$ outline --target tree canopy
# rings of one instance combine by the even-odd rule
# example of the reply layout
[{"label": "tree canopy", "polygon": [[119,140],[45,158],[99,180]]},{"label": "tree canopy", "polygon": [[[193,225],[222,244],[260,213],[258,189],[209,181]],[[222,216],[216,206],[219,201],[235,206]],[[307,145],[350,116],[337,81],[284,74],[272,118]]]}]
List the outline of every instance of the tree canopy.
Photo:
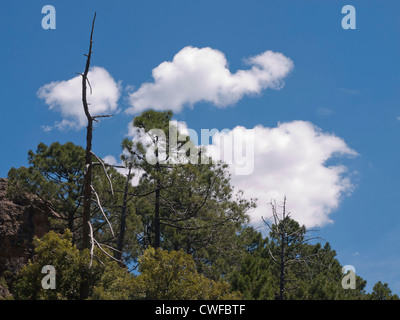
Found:
[{"label": "tree canopy", "polygon": [[[0,283],[17,299],[81,299],[80,286],[83,279],[88,285],[88,299],[253,299],[257,300],[280,299],[364,299],[385,300],[398,299],[386,283],[377,282],[372,293],[365,293],[366,280],[356,275],[354,289],[343,288],[342,280],[345,275],[333,249],[328,242],[324,243],[317,237],[310,237],[307,229],[294,220],[284,209],[279,213],[276,204],[272,206],[273,219],[265,220],[270,232],[265,235],[251,226],[248,211],[256,206],[255,199],[247,199],[245,191],[235,190],[231,183],[228,165],[221,162],[205,161],[200,163],[179,160],[177,156],[194,154],[202,156],[202,150],[183,134],[172,120],[172,112],[146,111],[132,120],[137,132],[133,140],[122,139],[122,164],[117,166],[108,164],[93,154],[92,185],[90,215],[91,245],[88,249],[82,246],[83,189],[85,170],[85,149],[70,142],[63,144],[55,142],[48,146],[42,143],[37,146],[36,152],[28,151],[28,167],[10,168],[7,197],[34,205],[37,198],[58,215],[50,217],[52,230],[42,238],[34,240],[35,251],[33,259],[15,276],[0,275]],[[45,264],[56,268],[57,290],[45,290],[40,286],[43,275],[40,271]],[[163,145],[151,129],[159,129],[158,134],[166,134]],[[172,148],[171,131],[180,139]]]}]

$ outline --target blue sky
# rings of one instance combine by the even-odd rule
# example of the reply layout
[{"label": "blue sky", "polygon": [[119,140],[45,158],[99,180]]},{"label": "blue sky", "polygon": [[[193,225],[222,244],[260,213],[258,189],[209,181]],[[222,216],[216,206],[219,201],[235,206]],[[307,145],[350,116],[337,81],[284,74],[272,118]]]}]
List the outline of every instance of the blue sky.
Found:
[{"label": "blue sky", "polygon": [[[261,124],[263,129],[257,139],[270,139],[268,128],[274,128],[279,137],[286,132],[279,125],[299,120],[299,127],[289,129],[292,138],[307,129],[323,132],[322,145],[328,135],[335,137],[358,155],[346,153],[343,146],[330,148],[329,160],[319,166],[344,165],[349,183],[326,209],[331,222],[321,225],[319,235],[328,241],[336,251],[341,265],[353,265],[357,273],[368,281],[368,292],[377,281],[387,282],[395,293],[400,294],[400,211],[398,182],[400,178],[398,166],[400,155],[397,145],[400,129],[399,81],[400,25],[398,18],[400,4],[396,0],[330,1],[313,0],[303,1],[286,0],[266,1],[120,1],[113,3],[106,1],[16,1],[0,2],[0,85],[1,89],[0,128],[1,143],[0,176],[6,178],[9,168],[27,165],[27,152],[41,142],[47,143],[72,141],[84,146],[85,131],[78,128],[43,130],[64,119],[58,108],[50,109],[44,98],[38,97],[38,89],[54,81],[65,81],[76,77],[75,72],[83,72],[92,16],[97,11],[92,66],[102,67],[118,85],[119,94],[114,117],[103,121],[95,130],[94,149],[99,156],[119,156],[121,140],[126,136],[132,116],[124,111],[132,106],[128,97],[145,83],[153,83],[152,70],[164,62],[171,61],[184,47],[211,48],[224,56],[227,62],[226,68],[232,73],[251,68],[244,60],[270,50],[283,55],[295,65],[283,78],[284,83],[279,90],[269,88],[261,89],[255,94],[244,94],[230,105],[222,107],[200,99],[190,106],[186,103],[174,117],[197,131],[203,128],[232,129],[239,125],[249,129]],[[41,26],[42,6],[52,4],[56,10],[56,30],[44,30]],[[355,5],[357,26],[356,30],[344,30],[341,25],[343,5]],[[329,194],[329,183],[307,203],[322,201],[320,195]],[[323,147],[310,137],[309,145],[317,151]],[[259,168],[262,174],[270,175],[270,171]],[[260,158],[268,168],[268,158]],[[287,151],[301,152],[294,147]]]}]

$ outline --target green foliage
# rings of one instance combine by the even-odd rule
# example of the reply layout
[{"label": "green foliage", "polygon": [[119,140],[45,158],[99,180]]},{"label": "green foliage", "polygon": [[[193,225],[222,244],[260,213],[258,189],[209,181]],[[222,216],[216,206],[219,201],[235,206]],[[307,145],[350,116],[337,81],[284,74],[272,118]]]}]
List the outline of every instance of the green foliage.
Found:
[{"label": "green foliage", "polygon": [[177,300],[181,299],[186,300],[225,299],[240,299],[242,295],[238,292],[230,292],[228,282],[223,282],[210,280],[203,275],[198,273],[195,267],[195,264],[191,256],[181,251],[167,251],[160,249],[148,248],[140,258],[140,275],[135,278],[137,297],[144,299]]},{"label": "green foliage", "polygon": [[373,290],[369,297],[372,300],[399,300],[399,298],[396,294],[392,294],[392,292],[387,283],[381,283],[381,281],[379,281],[374,285]]},{"label": "green foliage", "polygon": [[[84,149],[71,143],[46,145],[42,143],[38,145],[36,152],[28,151],[29,167],[13,168],[9,171],[8,197],[21,204],[34,204],[36,200],[45,204],[57,214],[57,219],[51,219],[52,229],[62,233],[49,232],[41,239],[34,239],[35,256],[18,274],[16,280],[4,273],[0,279],[0,287],[6,295],[10,287],[15,299],[79,299],[82,280],[87,277],[90,289],[89,299],[265,299],[365,299],[384,300],[399,299],[390,291],[388,284],[376,283],[371,294],[365,294],[366,280],[356,276],[356,289],[342,289],[341,282],[344,276],[335,252],[328,243],[322,245],[314,241],[310,243],[306,228],[283,214],[281,219],[276,215],[268,236],[264,236],[253,228],[245,226],[248,222],[247,210],[255,207],[254,199],[246,200],[243,191],[233,194],[228,165],[221,163],[214,163],[186,136],[181,134],[176,126],[170,124],[174,113],[149,110],[134,118],[133,123],[137,131],[136,139],[122,141],[123,154],[121,158],[129,174],[123,175],[110,166],[105,169],[113,185],[114,195],[110,191],[109,181],[101,165],[94,165],[92,184],[100,199],[101,207],[94,200],[91,205],[91,223],[96,241],[121,250],[123,261],[127,264],[138,262],[140,274],[135,277],[97,248],[92,262],[88,250],[79,250],[82,228],[82,200],[85,154]],[[158,141],[150,129],[160,129],[167,139],[165,144],[152,154],[153,158],[165,151],[168,162],[149,163],[145,157],[149,150],[148,141]],[[56,270],[56,290],[42,290],[41,281],[44,276],[40,271],[44,265],[53,265]],[[202,157],[202,163],[179,162],[178,157],[191,154]],[[138,169],[143,174],[137,187],[130,183]],[[107,253],[119,259],[121,255],[114,250]],[[180,136],[175,149],[171,148],[172,141]],[[158,238],[160,249],[152,249]],[[104,214],[111,224],[115,234],[110,229]],[[284,269],[279,262],[284,261]]]},{"label": "green foliage", "polygon": [[[80,287],[82,280],[82,275],[87,276],[90,287],[90,296],[97,298],[106,298],[125,299],[129,298],[129,293],[132,289],[128,289],[133,280],[133,276],[129,274],[125,268],[121,268],[114,261],[110,261],[102,252],[94,252],[97,258],[93,260],[90,268],[90,256],[88,250],[83,250],[79,251],[71,241],[72,236],[70,231],[66,229],[63,235],[59,235],[53,231],[48,232],[42,239],[34,238],[35,250],[35,256],[29,263],[22,268],[13,287],[13,291],[16,299],[32,299],[45,300],[49,299],[62,300],[79,299],[80,293]],[[54,267],[56,271],[56,289],[43,289],[41,283],[44,276],[41,272],[44,265],[50,265]]]},{"label": "green foliage", "polygon": [[136,128],[144,129],[146,131],[153,129],[162,129],[166,134],[169,126],[169,123],[172,119],[173,114],[172,111],[168,111],[162,112],[152,110],[148,110],[143,112],[140,116],[135,117],[133,124]]},{"label": "green foliage", "polygon": [[69,142],[62,145],[56,142],[48,146],[42,143],[39,144],[35,154],[31,149],[28,154],[29,167],[11,168],[8,174],[8,196],[14,200],[26,202],[28,197],[33,194],[43,202],[59,216],[59,219],[53,219],[53,228],[61,230],[68,227],[71,231],[76,229],[79,221],[83,183],[84,158],[85,154],[84,149]]},{"label": "green foliage", "polygon": [[[368,299],[364,289],[367,282],[360,277],[356,276],[356,289],[343,289],[341,283],[343,278],[342,267],[336,258],[336,253],[327,242],[322,248],[320,243],[314,244],[305,244],[296,249],[298,259],[309,257],[300,265],[296,263],[289,265],[286,271],[286,278],[289,284],[286,288],[285,299],[292,300],[353,300]],[[268,238],[263,238],[261,234],[252,228],[245,228],[240,236],[243,246],[243,251],[239,258],[238,267],[227,276],[233,290],[241,291],[245,299],[267,300],[279,298],[279,281],[280,273],[271,257],[272,252],[277,253],[280,247],[278,240],[274,241]],[[297,225],[300,229],[296,229],[296,223],[290,223],[292,232],[296,230],[301,230],[301,226]],[[286,252],[286,260],[295,252],[291,249]]]},{"label": "green foliage", "polygon": [[238,238],[242,248],[241,253],[237,258],[236,265],[236,269],[229,273],[228,278],[231,284],[233,290],[237,290],[243,293],[243,298],[249,300],[266,300],[273,299],[277,284],[272,273],[271,266],[271,260],[268,254],[267,248],[268,244],[268,238],[263,238],[260,232],[251,227],[242,228],[242,231]]},{"label": "green foliage", "polygon": [[[133,124],[138,129],[136,142],[124,140],[125,153],[122,159],[127,163],[131,163],[140,168],[144,173],[137,188],[136,194],[146,194],[147,196],[135,199],[137,215],[141,217],[143,226],[143,235],[140,239],[141,247],[155,246],[156,228],[160,229],[160,247],[169,250],[183,250],[187,253],[192,254],[199,271],[214,279],[218,279],[228,272],[235,260],[239,247],[236,241],[236,235],[240,230],[242,225],[248,221],[246,212],[256,205],[253,200],[247,201],[241,191],[235,197],[230,181],[229,167],[222,163],[214,163],[203,154],[201,149],[195,146],[188,136],[183,135],[174,124],[170,123],[172,119],[172,112],[157,112],[149,110],[134,118]],[[160,152],[165,152],[168,162],[158,162],[152,165],[145,161],[145,156],[152,152],[152,156],[157,157],[156,151],[149,148],[150,142],[146,145],[145,141],[158,141],[151,133],[151,129],[159,129],[165,136],[167,145],[159,146]],[[196,157],[201,156],[202,163],[187,161],[189,154]],[[177,139],[176,145],[171,144],[173,139]],[[158,212],[156,216],[156,202]]]},{"label": "green foliage", "polygon": [[94,284],[93,288],[93,292],[89,298],[91,300],[126,300],[135,298],[135,287],[134,276],[128,272],[125,268],[120,267],[115,261],[108,261],[104,267],[101,278]]},{"label": "green foliage", "polygon": [[310,244],[304,247],[304,255],[317,257],[309,266],[306,272],[297,277],[297,281],[295,289],[288,296],[289,299],[294,299],[298,300],[302,299],[315,300],[361,300],[366,298],[366,294],[364,289],[366,285],[366,281],[356,275],[356,289],[344,289],[342,286],[342,279],[346,275],[342,273],[342,267],[336,258],[336,253],[327,242],[322,248],[320,242],[314,245]]},{"label": "green foliage", "polygon": [[[52,229],[61,232],[67,227],[72,233],[72,242],[79,245],[81,237],[82,211],[82,196],[84,179],[85,149],[70,142],[63,144],[56,143],[47,146],[41,142],[38,146],[36,152],[28,151],[29,167],[13,168],[8,173],[9,181],[7,191],[10,198],[22,204],[26,203],[30,204],[36,199],[42,202],[58,216],[50,218]],[[112,225],[117,237],[120,227],[121,207],[126,180],[124,176],[120,174],[113,168],[107,168],[107,173],[113,185],[114,195],[111,194],[109,182],[101,166],[97,165],[93,170],[93,185],[101,200],[103,210]],[[126,224],[126,234],[123,249],[125,261],[131,261],[137,258],[139,251],[137,236],[140,219],[135,213],[134,201],[127,203],[126,213],[128,217]],[[109,245],[115,245],[116,237],[112,236],[110,230],[98,205],[93,201],[92,206],[92,223],[97,240]],[[133,188],[129,183],[128,192],[133,193]]]},{"label": "green foliage", "polygon": [[162,209],[161,213],[162,221],[163,241],[162,245],[164,249],[173,250],[183,249],[187,253],[192,254],[196,262],[197,267],[201,272],[214,279],[218,279],[229,267],[235,260],[239,247],[236,241],[236,236],[242,225],[248,221],[247,212],[254,204],[244,199],[241,193],[236,194],[238,199],[234,199],[232,185],[231,187],[227,166],[220,164],[204,164],[196,165],[188,164],[184,166],[173,168],[173,172],[176,176],[175,181],[170,188],[163,190]]}]

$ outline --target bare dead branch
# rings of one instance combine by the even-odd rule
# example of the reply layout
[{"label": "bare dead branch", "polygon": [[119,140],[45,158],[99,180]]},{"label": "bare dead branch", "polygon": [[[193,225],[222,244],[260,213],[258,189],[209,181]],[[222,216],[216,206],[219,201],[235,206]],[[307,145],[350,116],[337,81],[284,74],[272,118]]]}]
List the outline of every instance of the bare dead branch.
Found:
[{"label": "bare dead branch", "polygon": [[90,95],[92,95],[92,88],[89,80],[86,76],[86,80],[89,86],[90,90]]},{"label": "bare dead branch", "polygon": [[279,264],[279,263],[273,255],[269,247],[268,248],[269,254],[272,259],[272,260],[278,264]]},{"label": "bare dead branch", "polygon": [[110,187],[112,195],[114,195],[113,187],[112,182],[108,174],[104,163],[95,153],[91,151],[91,153],[100,163],[102,165],[103,171],[105,175],[108,180]]},{"label": "bare dead branch", "polygon": [[[105,163],[102,163],[105,165],[103,166],[117,168],[126,169],[126,167],[125,166],[113,165]],[[103,165],[99,162],[93,162],[92,164],[93,166],[98,165]]]},{"label": "bare dead branch", "polygon": [[96,201],[98,206],[100,209],[106,221],[110,228],[112,235],[115,236],[114,233],[112,226],[107,217],[104,211],[100,202],[99,196],[98,195],[93,186],[92,184],[91,186],[90,186],[92,190],[96,197],[97,201]]},{"label": "bare dead branch", "polygon": [[123,252],[111,246],[107,245],[103,243],[101,243],[101,246],[103,246],[108,248],[112,250],[117,252],[121,253]]},{"label": "bare dead branch", "polygon": [[105,265],[101,260],[100,258],[95,255],[94,254],[94,259],[95,257],[97,261],[103,266],[105,266]]},{"label": "bare dead branch", "polygon": [[100,244],[95,238],[94,240],[99,249],[104,253],[110,258],[120,263],[121,261],[115,258],[108,253],[102,248],[102,244]]},{"label": "bare dead branch", "polygon": [[91,224],[89,220],[88,222],[90,229],[91,248],[90,251],[90,260],[89,269],[91,268],[93,260],[94,246],[94,242],[93,229]]},{"label": "bare dead branch", "polygon": [[106,118],[115,116],[113,115],[96,115],[98,116],[93,116],[92,119],[101,118]]}]

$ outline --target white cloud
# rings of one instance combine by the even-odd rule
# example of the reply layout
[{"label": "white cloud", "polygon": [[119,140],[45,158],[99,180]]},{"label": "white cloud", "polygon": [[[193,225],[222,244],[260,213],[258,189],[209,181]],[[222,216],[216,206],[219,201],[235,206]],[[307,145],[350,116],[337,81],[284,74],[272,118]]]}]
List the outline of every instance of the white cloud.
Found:
[{"label": "white cloud", "polygon": [[[63,118],[61,122],[58,122],[53,126],[59,129],[73,128],[78,129],[86,126],[86,118],[82,104],[82,76],[78,76],[66,81],[54,81],[43,86],[38,90],[37,94],[39,98],[43,99],[50,109],[60,112]],[[87,75],[92,88],[92,94],[90,94],[90,87],[87,88],[87,99],[90,104],[89,109],[92,116],[104,114],[117,111],[117,103],[120,96],[120,86],[104,68],[98,67],[92,67]],[[49,131],[54,127],[46,126],[42,128],[46,131]]]},{"label": "white cloud", "polygon": [[318,109],[317,107],[316,113],[320,116],[326,117],[330,116],[335,112],[332,109],[324,107],[319,107]]},{"label": "white cloud", "polygon": [[[134,175],[130,183],[134,186],[138,186],[140,178],[144,173],[144,171],[139,169],[132,169],[134,170],[130,173]],[[122,161],[118,161],[113,155],[107,155],[102,159],[105,163],[116,166],[122,166],[124,165]],[[127,177],[129,170],[128,168],[115,168],[117,172]]]},{"label": "white cloud", "polygon": [[172,62],[166,61],[153,69],[152,74],[154,82],[143,83],[137,91],[130,94],[129,99],[131,106],[126,112],[134,114],[150,108],[157,110],[165,110],[170,109],[178,113],[186,105],[191,106],[196,103],[202,101],[210,102],[219,107],[224,107],[235,103],[245,95],[258,94],[266,88],[279,89],[283,86],[283,80],[293,68],[293,62],[282,54],[270,51],[266,51],[245,61],[252,68],[245,70],[239,70],[234,73],[230,72],[225,55],[220,51],[208,47],[198,48],[189,46],[184,48],[175,55]]},{"label": "white cloud", "polygon": [[[333,222],[331,215],[339,206],[343,198],[351,193],[355,187],[350,178],[350,174],[345,166],[337,162],[340,158],[358,156],[357,152],[350,148],[344,140],[332,134],[324,132],[313,124],[306,121],[294,121],[283,123],[279,123],[276,127],[270,128],[259,125],[251,129],[239,125],[231,130],[213,130],[212,144],[207,146],[208,154],[215,160],[229,160],[231,178],[231,182],[236,191],[243,190],[246,199],[257,198],[257,208],[250,213],[251,221],[254,226],[263,226],[261,217],[267,218],[271,217],[271,208],[269,203],[274,200],[280,205],[285,195],[287,199],[287,208],[294,219],[308,227],[323,226]],[[135,132],[130,124],[129,136],[134,141],[150,142],[146,136],[142,137]],[[188,133],[192,132],[185,122],[176,122],[179,128]],[[114,157],[107,161],[113,164],[118,164]],[[197,141],[207,145],[208,141]],[[198,131],[197,136],[202,136]]]},{"label": "white cloud", "polygon": [[[235,175],[236,166],[242,167],[243,163],[235,163],[235,158],[230,167],[232,178],[231,183],[237,190],[242,189],[246,198],[258,198],[257,207],[251,214],[253,224],[260,225],[261,217],[267,218],[271,217],[271,208],[268,203],[275,199],[279,205],[286,194],[287,197],[287,209],[292,212],[292,217],[308,227],[322,226],[332,222],[330,215],[338,206],[343,196],[352,192],[354,187],[346,173],[346,167],[342,165],[326,165],[327,161],[337,156],[356,156],[356,152],[348,147],[342,139],[331,134],[325,133],[311,123],[303,121],[292,121],[294,122],[282,123],[274,128],[269,128],[259,125],[252,129],[237,127],[227,133],[221,133],[214,136],[210,154],[215,156],[215,150],[221,147],[219,140],[221,136],[234,135],[240,132],[241,138],[239,144],[243,141],[249,141],[248,136],[254,136],[254,155],[246,155],[246,161],[251,161],[249,157],[254,156],[254,169],[250,175]],[[243,147],[233,143],[233,147],[243,151]]]}]

